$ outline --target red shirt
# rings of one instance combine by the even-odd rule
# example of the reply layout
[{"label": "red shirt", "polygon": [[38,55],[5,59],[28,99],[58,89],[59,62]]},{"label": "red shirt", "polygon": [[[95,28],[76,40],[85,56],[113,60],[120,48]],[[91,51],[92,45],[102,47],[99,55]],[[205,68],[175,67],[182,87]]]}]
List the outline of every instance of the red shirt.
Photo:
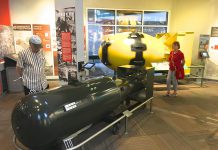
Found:
[{"label": "red shirt", "polygon": [[169,69],[172,71],[176,71],[176,78],[179,79],[183,79],[184,77],[184,70],[183,66],[182,61],[184,61],[184,54],[179,50],[176,52],[172,51],[170,52],[169,63]]}]

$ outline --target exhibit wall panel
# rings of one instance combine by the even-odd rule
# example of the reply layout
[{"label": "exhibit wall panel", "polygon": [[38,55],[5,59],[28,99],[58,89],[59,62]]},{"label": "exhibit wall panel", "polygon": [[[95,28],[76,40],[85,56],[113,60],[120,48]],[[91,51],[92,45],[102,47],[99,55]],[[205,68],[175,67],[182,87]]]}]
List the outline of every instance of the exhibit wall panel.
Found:
[{"label": "exhibit wall panel", "polygon": [[77,54],[77,46],[76,35],[77,37],[76,28],[76,23],[75,12],[76,14],[75,7],[75,0],[68,0],[64,2],[66,3],[62,3],[62,0],[55,0],[56,20],[56,28],[57,44],[57,48],[58,54],[57,52],[58,64],[58,73],[61,86],[62,85],[68,85],[71,80],[75,80],[77,77],[77,66],[76,62]]}]

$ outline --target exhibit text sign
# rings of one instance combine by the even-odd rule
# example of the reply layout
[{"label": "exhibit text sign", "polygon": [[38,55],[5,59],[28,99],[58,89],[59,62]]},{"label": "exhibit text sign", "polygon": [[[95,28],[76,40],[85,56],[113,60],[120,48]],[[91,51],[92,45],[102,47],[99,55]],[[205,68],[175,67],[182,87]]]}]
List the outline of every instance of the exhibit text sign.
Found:
[{"label": "exhibit text sign", "polygon": [[211,30],[211,37],[218,37],[218,27],[212,27]]},{"label": "exhibit text sign", "polygon": [[15,47],[16,53],[18,53],[23,50],[28,48],[29,46],[29,39],[32,34],[32,25],[30,24],[13,24],[14,35]]},{"label": "exhibit text sign", "polygon": [[13,30],[16,31],[31,31],[31,24],[13,24]]},{"label": "exhibit text sign", "polygon": [[42,40],[43,50],[48,51],[52,50],[51,49],[51,44],[50,31],[50,27],[49,25],[39,24],[33,24],[33,33],[34,35],[38,35]]},{"label": "exhibit text sign", "polygon": [[71,33],[69,32],[63,32],[61,33],[62,45],[62,58],[63,62],[70,62],[71,64],[72,60],[72,50],[71,37]]}]

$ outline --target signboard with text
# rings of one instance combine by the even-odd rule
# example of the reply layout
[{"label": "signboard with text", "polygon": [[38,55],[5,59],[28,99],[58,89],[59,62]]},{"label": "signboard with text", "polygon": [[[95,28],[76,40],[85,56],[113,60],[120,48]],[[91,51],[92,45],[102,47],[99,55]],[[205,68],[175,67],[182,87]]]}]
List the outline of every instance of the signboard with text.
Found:
[{"label": "signboard with text", "polygon": [[29,46],[29,39],[32,34],[32,25],[30,24],[13,24],[14,38],[15,43],[15,47],[16,53],[18,53],[24,49],[27,49]]},{"label": "signboard with text", "polygon": [[50,31],[50,27],[49,25],[37,24],[33,24],[33,33],[34,35],[38,35],[42,40],[43,48],[44,51],[51,51],[51,44]]},{"label": "signboard with text", "polygon": [[71,37],[71,33],[69,32],[63,32],[61,33],[62,47],[62,61],[65,62],[70,62],[71,64],[72,60],[72,50]]},{"label": "signboard with text", "polygon": [[211,30],[211,37],[218,37],[218,27],[212,27]]}]

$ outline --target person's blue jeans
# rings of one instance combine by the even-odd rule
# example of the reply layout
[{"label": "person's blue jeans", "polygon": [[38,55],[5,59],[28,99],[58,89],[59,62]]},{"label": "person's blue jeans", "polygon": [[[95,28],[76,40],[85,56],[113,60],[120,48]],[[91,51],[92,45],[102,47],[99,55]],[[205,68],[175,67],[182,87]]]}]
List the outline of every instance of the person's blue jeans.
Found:
[{"label": "person's blue jeans", "polygon": [[175,71],[173,71],[169,69],[167,79],[167,91],[170,91],[171,89],[171,83],[173,83],[173,90],[176,91],[177,91],[178,82],[176,78]]}]

